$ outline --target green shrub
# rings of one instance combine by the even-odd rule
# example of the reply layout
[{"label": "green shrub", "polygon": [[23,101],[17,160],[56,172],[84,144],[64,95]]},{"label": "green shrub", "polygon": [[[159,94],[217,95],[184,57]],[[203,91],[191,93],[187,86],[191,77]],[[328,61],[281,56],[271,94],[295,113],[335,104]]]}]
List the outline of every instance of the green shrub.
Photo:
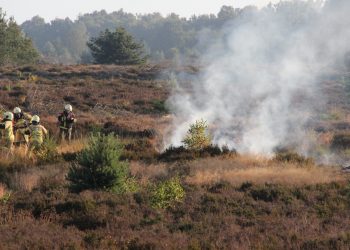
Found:
[{"label": "green shrub", "polygon": [[211,143],[211,138],[209,134],[207,133],[208,127],[207,122],[203,120],[198,120],[193,124],[191,124],[186,136],[183,142],[186,148],[194,150],[200,150],[204,148],[209,147]]},{"label": "green shrub", "polygon": [[123,150],[123,146],[119,140],[111,134],[106,136],[99,133],[94,135],[91,135],[87,146],[77,157],[77,162],[72,164],[68,174],[67,179],[71,182],[70,187],[73,191],[80,191],[88,189],[102,190],[111,191],[119,193],[135,190],[135,182],[128,178],[129,172],[129,167],[127,162],[119,161]]},{"label": "green shrub", "polygon": [[40,149],[35,150],[34,152],[40,164],[51,163],[55,162],[59,159],[59,155],[57,149],[57,144],[54,138],[52,137],[46,137],[43,142]]},{"label": "green shrub", "polygon": [[123,192],[130,193],[135,193],[139,191],[140,189],[140,188],[139,184],[135,178],[131,177],[129,178],[127,178],[124,183],[122,187]]},{"label": "green shrub", "polygon": [[0,204],[3,203],[1,204],[6,204],[8,201],[9,203],[9,201],[11,197],[11,192],[8,192],[4,194],[3,197],[0,198]]},{"label": "green shrub", "polygon": [[169,112],[166,106],[165,101],[159,100],[153,100],[152,103],[153,109],[159,112],[166,113],[168,113]]},{"label": "green shrub", "polygon": [[91,134],[96,135],[100,133],[102,133],[103,127],[101,125],[97,124],[90,124],[88,128],[88,130],[89,130]]},{"label": "green shrub", "polygon": [[12,86],[9,84],[8,84],[4,86],[4,90],[7,91],[11,91],[12,90]]},{"label": "green shrub", "polygon": [[182,201],[185,196],[185,191],[180,182],[179,178],[177,177],[176,177],[169,180],[167,180],[155,186],[151,187],[151,205],[156,208],[167,208],[173,206],[175,202],[179,202]]}]

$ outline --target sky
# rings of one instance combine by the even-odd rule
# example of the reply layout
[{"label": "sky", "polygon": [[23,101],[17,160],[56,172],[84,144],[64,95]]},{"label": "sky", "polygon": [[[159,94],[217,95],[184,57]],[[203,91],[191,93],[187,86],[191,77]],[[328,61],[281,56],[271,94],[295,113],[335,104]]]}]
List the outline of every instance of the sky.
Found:
[{"label": "sky", "polygon": [[47,22],[56,18],[63,18],[68,17],[73,20],[77,18],[78,15],[92,12],[96,10],[100,10],[105,9],[108,13],[122,9],[127,12],[142,14],[147,13],[159,12],[164,15],[171,13],[175,13],[187,18],[195,14],[207,14],[212,13],[217,14],[223,5],[227,5],[237,7],[243,7],[249,5],[255,5],[261,7],[266,5],[270,2],[279,2],[279,0],[175,0],[177,1],[169,0],[0,0],[0,6],[7,14],[7,16],[13,16],[19,24],[37,15],[42,16]]}]

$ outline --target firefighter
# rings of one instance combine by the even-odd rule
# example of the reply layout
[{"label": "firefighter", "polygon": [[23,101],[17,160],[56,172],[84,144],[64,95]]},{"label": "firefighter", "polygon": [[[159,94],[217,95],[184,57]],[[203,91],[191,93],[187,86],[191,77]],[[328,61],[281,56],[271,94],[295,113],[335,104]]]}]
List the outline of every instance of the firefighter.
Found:
[{"label": "firefighter", "polygon": [[[4,117],[4,113],[8,112],[7,111],[0,103],[0,115],[1,113]],[[1,130],[0,132],[0,143],[2,142],[2,135],[3,137],[2,133],[3,134]],[[0,125],[3,121],[3,116],[1,120],[0,118]],[[0,146],[1,147],[2,144],[0,144]]]},{"label": "firefighter", "polygon": [[34,150],[35,151],[40,150],[44,140],[44,137],[47,136],[48,133],[45,127],[40,124],[40,117],[36,115],[34,115],[31,120],[31,124],[29,126],[25,131],[26,135],[29,135],[29,146],[30,150]]},{"label": "firefighter", "polygon": [[1,145],[3,146],[11,152],[13,148],[14,139],[13,126],[13,120],[14,116],[13,113],[9,112],[5,112],[3,116],[3,119],[1,123],[0,124],[0,128],[2,131],[1,141]]},{"label": "firefighter", "polygon": [[33,117],[29,114],[22,112],[22,111],[19,107],[15,107],[13,111],[14,115],[14,129],[15,141],[15,145],[22,145],[20,144],[28,145],[29,141],[29,139],[28,135],[25,134],[26,129],[27,129],[32,118]]},{"label": "firefighter", "polygon": [[73,124],[76,122],[75,116],[73,112],[72,111],[72,107],[70,104],[66,104],[64,110],[58,117],[59,126],[60,130],[59,137],[60,141],[63,141],[68,140],[69,143],[71,141]]}]

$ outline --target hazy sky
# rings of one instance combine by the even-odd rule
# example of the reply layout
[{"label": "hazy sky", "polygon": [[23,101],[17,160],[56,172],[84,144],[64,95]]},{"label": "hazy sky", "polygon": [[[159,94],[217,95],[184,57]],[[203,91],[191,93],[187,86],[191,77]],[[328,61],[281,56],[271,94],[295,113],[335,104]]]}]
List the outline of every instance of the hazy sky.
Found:
[{"label": "hazy sky", "polygon": [[0,0],[0,7],[7,12],[7,16],[13,16],[18,23],[25,21],[36,15],[43,17],[46,21],[58,18],[70,17],[71,19],[75,19],[78,15],[98,10],[104,9],[108,12],[116,11],[122,8],[127,12],[138,13],[146,13],[159,12],[165,15],[173,12],[186,17],[196,14],[218,13],[222,5],[228,5],[236,7],[242,7],[248,5],[256,5],[260,7],[272,2],[279,2],[279,0],[177,0],[173,1],[167,0]]}]

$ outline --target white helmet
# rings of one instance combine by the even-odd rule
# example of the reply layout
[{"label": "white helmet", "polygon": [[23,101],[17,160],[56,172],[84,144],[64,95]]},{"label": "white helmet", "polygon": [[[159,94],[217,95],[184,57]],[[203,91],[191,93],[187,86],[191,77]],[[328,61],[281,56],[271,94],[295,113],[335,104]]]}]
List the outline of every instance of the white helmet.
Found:
[{"label": "white helmet", "polygon": [[14,116],[12,112],[5,112],[3,115],[3,119],[10,120],[12,121],[14,118]]},{"label": "white helmet", "polygon": [[18,107],[15,107],[13,111],[14,114],[19,114],[23,111]]},{"label": "white helmet", "polygon": [[65,105],[65,110],[67,111],[72,112],[72,106],[70,104],[66,104],[68,105]]},{"label": "white helmet", "polygon": [[38,115],[34,115],[31,120],[31,122],[34,122],[39,123],[40,121],[40,117]]}]

